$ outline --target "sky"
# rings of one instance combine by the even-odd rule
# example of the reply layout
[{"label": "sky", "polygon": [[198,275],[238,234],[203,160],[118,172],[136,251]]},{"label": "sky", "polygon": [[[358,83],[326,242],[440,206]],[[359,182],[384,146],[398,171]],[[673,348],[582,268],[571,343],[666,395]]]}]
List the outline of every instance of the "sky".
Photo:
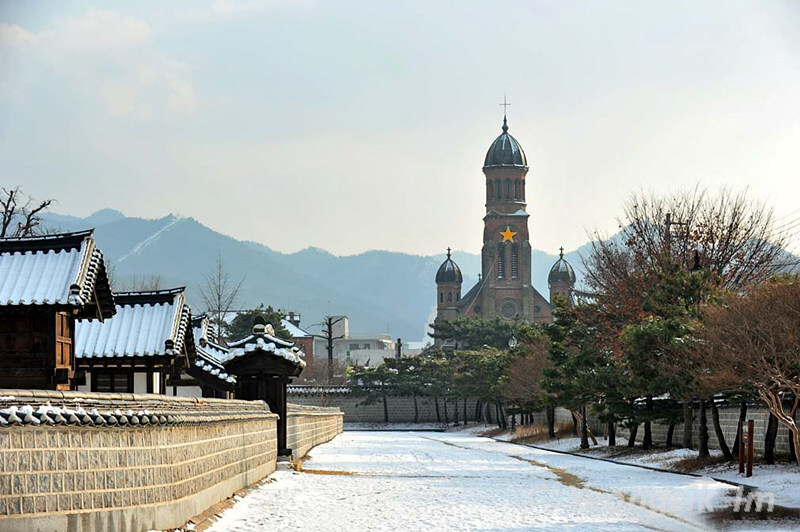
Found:
[{"label": "sky", "polygon": [[240,0],[147,2],[3,1],[0,11],[0,187],[20,185],[34,197],[58,199],[54,211],[83,216],[106,207],[149,219],[171,213],[192,217],[218,231],[289,253],[313,245],[341,255],[379,249],[440,255],[446,247],[479,253],[484,210],[483,156],[500,131],[506,95],[510,130],[526,151],[530,167],[527,181],[532,247],[555,253],[562,244],[568,251],[587,241],[587,231],[614,232],[623,202],[636,191],[662,193],[695,187],[748,189],[751,195],[773,206],[780,223],[800,218],[800,4],[793,1],[612,2],[590,1],[407,1]]}]

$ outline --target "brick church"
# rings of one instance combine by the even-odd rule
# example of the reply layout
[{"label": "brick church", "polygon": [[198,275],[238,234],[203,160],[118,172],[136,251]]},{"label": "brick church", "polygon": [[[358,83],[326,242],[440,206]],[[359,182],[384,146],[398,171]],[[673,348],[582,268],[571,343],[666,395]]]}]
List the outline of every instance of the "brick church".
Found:
[{"label": "brick church", "polygon": [[528,224],[529,214],[526,210],[526,179],[529,169],[527,158],[520,144],[508,131],[507,120],[504,116],[502,132],[489,147],[483,166],[486,190],[486,212],[484,219],[482,258],[482,271],[477,284],[462,296],[463,277],[459,267],[452,259],[449,248],[446,259],[436,273],[437,297],[437,321],[463,316],[479,316],[489,320],[498,317],[508,320],[520,320],[528,322],[551,322],[555,297],[562,297],[571,302],[576,277],[573,268],[563,257],[563,248],[559,259],[551,268],[548,278],[550,293],[549,301],[531,285],[531,248]]}]

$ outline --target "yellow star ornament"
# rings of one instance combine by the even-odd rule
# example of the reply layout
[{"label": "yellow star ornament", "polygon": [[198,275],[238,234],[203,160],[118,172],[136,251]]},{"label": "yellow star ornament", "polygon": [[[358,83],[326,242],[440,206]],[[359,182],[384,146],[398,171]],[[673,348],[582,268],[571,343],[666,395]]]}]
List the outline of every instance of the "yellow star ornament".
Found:
[{"label": "yellow star ornament", "polygon": [[503,242],[509,241],[509,242],[513,243],[514,241],[513,237],[518,233],[511,231],[509,226],[507,226],[506,230],[504,232],[500,232],[500,235],[504,236],[503,237]]}]

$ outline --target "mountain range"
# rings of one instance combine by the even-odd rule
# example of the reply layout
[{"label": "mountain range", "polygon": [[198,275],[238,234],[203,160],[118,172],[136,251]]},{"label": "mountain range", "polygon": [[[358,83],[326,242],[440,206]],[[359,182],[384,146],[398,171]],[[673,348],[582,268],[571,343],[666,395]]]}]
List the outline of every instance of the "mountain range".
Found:
[{"label": "mountain range", "polygon": [[[44,225],[51,230],[72,231],[94,228],[98,245],[110,263],[116,290],[129,288],[138,280],[158,276],[161,288],[186,285],[188,299],[196,314],[204,310],[200,291],[205,275],[214,270],[218,256],[222,257],[225,270],[235,282],[244,279],[237,303],[238,308],[249,308],[262,304],[301,314],[303,327],[318,333],[317,325],[325,315],[348,315],[351,335],[363,336],[387,333],[408,341],[427,341],[427,326],[435,315],[435,274],[445,255],[426,256],[376,250],[349,256],[337,256],[318,248],[307,248],[294,253],[280,253],[263,244],[238,240],[212,230],[192,218],[170,215],[155,219],[129,217],[116,210],[104,209],[84,218],[52,213],[43,216]],[[543,295],[548,296],[547,275],[557,256],[538,250],[532,250],[532,283]],[[456,251],[452,255],[464,274],[464,293],[474,285],[480,270],[480,255]],[[582,275],[580,254],[587,245],[564,255],[575,268],[579,281]]]}]

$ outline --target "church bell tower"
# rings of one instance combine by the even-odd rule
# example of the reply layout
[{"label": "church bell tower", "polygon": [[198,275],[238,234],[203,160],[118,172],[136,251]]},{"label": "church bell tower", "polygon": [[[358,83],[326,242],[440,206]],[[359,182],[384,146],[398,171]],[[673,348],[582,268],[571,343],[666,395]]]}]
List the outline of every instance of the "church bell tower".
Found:
[{"label": "church bell tower", "polygon": [[516,139],[508,133],[507,117],[503,118],[502,134],[494,141],[487,152],[483,168],[486,181],[486,214],[484,218],[484,229],[482,255],[482,274],[486,287],[482,309],[475,309],[485,317],[501,316],[505,319],[517,319],[532,320],[534,303],[531,291],[531,248],[529,240],[528,223],[529,215],[526,210],[526,177],[529,168],[525,154]]}]

